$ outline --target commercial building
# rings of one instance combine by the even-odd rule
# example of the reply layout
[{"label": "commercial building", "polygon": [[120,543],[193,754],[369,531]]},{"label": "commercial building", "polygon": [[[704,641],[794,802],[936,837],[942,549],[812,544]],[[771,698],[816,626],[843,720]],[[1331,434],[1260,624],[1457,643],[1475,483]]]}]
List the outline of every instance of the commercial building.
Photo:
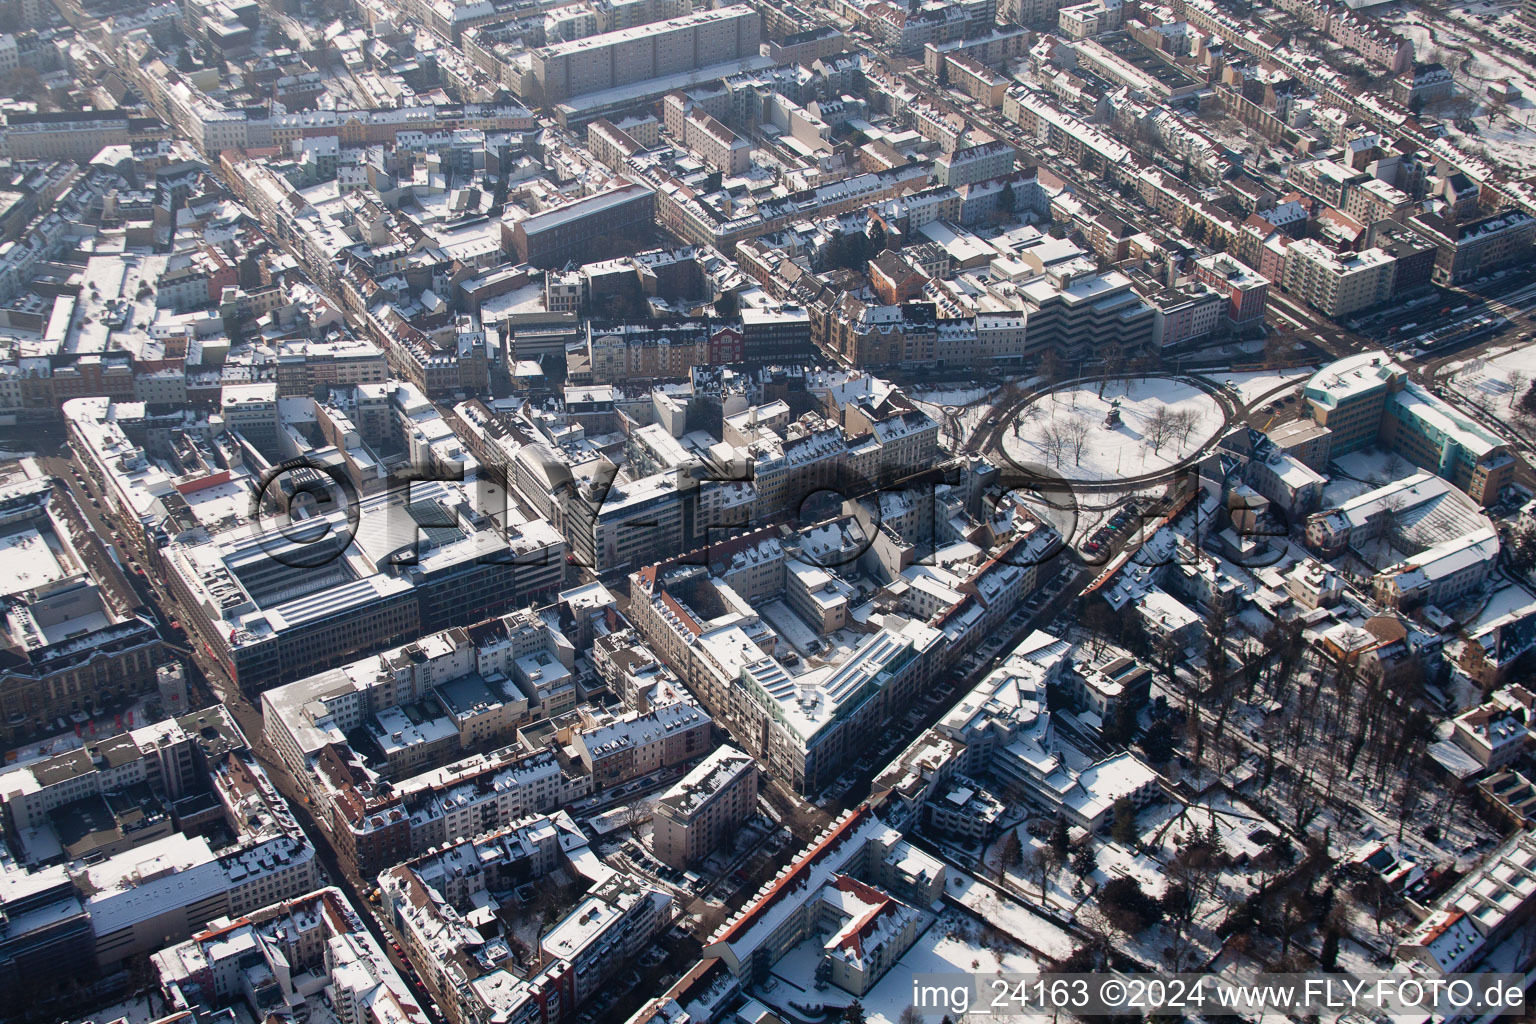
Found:
[{"label": "commercial building", "polygon": [[1409,379],[1406,371],[1380,350],[1348,356],[1319,370],[1307,383],[1304,391],[1315,422],[1330,431],[1333,457],[1377,443],[1448,480],[1481,504],[1491,504],[1513,477],[1515,462],[1508,443]]},{"label": "commercial building", "polygon": [[[518,728],[540,718],[564,714],[575,706],[574,651],[569,641],[531,611],[527,610],[425,636],[406,644],[262,693],[263,732],[302,785],[311,777],[313,760],[329,745],[346,743],[346,735],[360,729],[370,732],[385,762],[378,769],[389,779],[399,780],[457,758],[465,750],[512,741]],[[433,747],[431,754],[408,756],[416,747]]]},{"label": "commercial building", "polygon": [[756,763],[750,756],[724,744],[704,759],[657,801],[653,814],[652,849],[658,860],[680,869],[687,869],[699,863],[724,844],[755,811],[758,787]]},{"label": "commercial building", "polygon": [[0,930],[0,998],[9,1006],[23,1005],[30,999],[51,995],[56,989],[59,966],[68,963],[72,976],[86,978],[96,975],[95,945],[91,921],[74,881],[62,864],[28,872],[7,864],[0,872],[0,918],[5,924]]},{"label": "commercial building", "polygon": [[815,362],[819,354],[812,341],[811,317],[804,307],[787,305],[776,308],[747,308],[740,312],[742,340],[742,361],[751,366],[760,366],[781,364],[790,365]]},{"label": "commercial building", "polygon": [[542,93],[543,102],[552,104],[570,98],[635,84],[757,54],[761,35],[761,17],[753,8],[737,4],[536,49],[532,53],[531,72]]},{"label": "commercial building", "polygon": [[1495,570],[1499,549],[1498,535],[1492,527],[1486,527],[1443,542],[1382,570],[1372,578],[1373,591],[1377,599],[1392,609],[1409,610],[1427,605],[1452,606],[1481,588]]},{"label": "commercial building", "polygon": [[9,744],[63,727],[66,719],[80,714],[93,715],[122,708],[157,689],[156,670],[172,658],[152,619],[119,613],[90,573],[75,540],[74,528],[53,504],[54,491],[48,478],[24,479],[0,487],[0,557],[8,567],[0,593],[8,609],[0,619],[0,739]]},{"label": "commercial building", "polygon": [[[176,939],[223,915],[243,913],[314,888],[321,874],[316,854],[286,803],[251,754],[239,730],[221,706],[126,733],[25,767],[5,778],[3,814],[19,858],[0,857],[0,899],[8,910],[0,939],[12,947],[0,983],[26,990],[29,980],[9,973],[38,950],[70,948],[75,973],[83,982]],[[40,866],[69,858],[65,868]]]},{"label": "commercial building", "polygon": [[642,235],[653,227],[655,216],[655,191],[644,184],[628,183],[504,225],[505,243],[515,251],[519,260],[541,268],[559,267],[574,259],[588,261],[609,255],[629,237]]},{"label": "commercial building", "polygon": [[1468,496],[1448,481],[1430,472],[1420,472],[1359,495],[1336,507],[1316,513],[1307,519],[1305,538],[1308,545],[1326,555],[1335,555],[1348,548],[1366,554],[1375,542],[1390,532],[1395,544],[1411,543],[1422,550],[1489,527],[1491,522]]},{"label": "commercial building", "polygon": [[[944,811],[954,800],[970,801],[980,792],[983,779],[1007,800],[1034,805],[1047,815],[1061,814],[1070,825],[1092,832],[1108,824],[1115,802],[1124,798],[1141,807],[1159,794],[1158,773],[1127,751],[1095,762],[1060,735],[1046,703],[1046,688],[1064,682],[1071,645],[1038,630],[1021,642],[1005,660],[957,702],[935,727],[921,735],[874,781],[874,790],[888,820],[953,829],[964,821]],[[1113,676],[1098,684],[1105,698],[1118,687],[1114,700],[1139,700],[1143,684],[1131,666],[1112,665]],[[985,841],[993,835],[984,822],[964,835]]]},{"label": "commercial building", "polygon": [[1142,354],[1151,348],[1157,311],[1134,291],[1131,280],[1119,271],[1092,271],[1072,262],[1048,268],[1041,277],[1021,285],[1026,321],[1026,355],[1033,356],[1050,349],[1066,360],[1102,360],[1107,365]]}]

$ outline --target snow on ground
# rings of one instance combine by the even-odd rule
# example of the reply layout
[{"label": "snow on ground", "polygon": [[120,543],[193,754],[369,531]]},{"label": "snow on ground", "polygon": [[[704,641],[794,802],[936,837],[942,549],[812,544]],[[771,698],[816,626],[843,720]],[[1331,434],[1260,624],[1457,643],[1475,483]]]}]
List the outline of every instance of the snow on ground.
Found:
[{"label": "snow on ground", "polygon": [[[1365,483],[1367,491],[1414,475],[1424,471],[1396,453],[1372,448],[1357,450],[1331,460],[1331,478],[1335,483],[1344,478]],[[1328,501],[1327,489],[1325,488],[1325,508]]]},{"label": "snow on ground", "polygon": [[[1492,3],[1478,1],[1436,10],[1389,10],[1380,16],[1394,31],[1414,42],[1416,59],[1422,62],[1439,62],[1452,70],[1459,94],[1448,102],[1431,105],[1425,112],[1442,120],[1454,145],[1473,155],[1484,155],[1492,164],[1529,170],[1536,169],[1536,131],[1528,122],[1536,112],[1536,49],[1527,27],[1513,10],[1507,12]],[[1524,94],[1507,106],[1490,100],[1488,86],[1508,81]],[[1496,37],[1501,46],[1492,49],[1479,32]]]},{"label": "snow on ground", "polygon": [[[1215,383],[1221,384],[1232,382],[1245,405],[1250,404],[1281,389],[1287,384],[1298,385],[1317,371],[1315,366],[1299,367],[1270,370],[1234,372],[1206,376]],[[1276,398],[1283,397],[1283,390]]]},{"label": "snow on ground", "polygon": [[[1003,436],[1004,451],[1019,464],[1032,463],[1056,469],[1070,480],[1098,481],[1137,476],[1165,469],[1196,452],[1220,430],[1225,420],[1216,400],[1188,383],[1164,377],[1109,383],[1100,395],[1098,384],[1060,390],[1039,398],[1024,409],[1018,421]],[[1197,417],[1189,432],[1164,441],[1157,449],[1145,435],[1155,413],[1163,407],[1174,413],[1187,412]],[[1049,450],[1048,436],[1052,430],[1064,430],[1080,422],[1088,431],[1080,453],[1071,447],[1059,456]],[[1105,425],[1114,401],[1118,400],[1121,422],[1113,428]]]},{"label": "snow on ground", "polygon": [[1161,896],[1166,889],[1167,881],[1162,865],[1152,858],[1144,854],[1138,854],[1117,843],[1104,843],[1097,853],[1098,868],[1093,877],[1096,883],[1101,884],[1116,877],[1130,877],[1136,880],[1149,895]]},{"label": "snow on ground", "polygon": [[1522,343],[1517,345],[1492,349],[1482,357],[1447,365],[1444,369],[1449,387],[1497,411],[1506,410],[1536,381],[1536,343]]},{"label": "snow on ground", "polygon": [[[992,405],[984,400],[971,405],[947,400],[952,397],[975,394],[984,399],[986,392],[979,389],[970,389],[953,392],[918,392],[913,397],[913,404],[940,425],[940,442],[955,448],[962,445],[992,411]],[[937,400],[930,401],[926,395],[938,395]]]},{"label": "snow on ground", "polygon": [[[914,1004],[914,978],[920,974],[980,975],[1037,973],[1043,968],[1034,958],[987,935],[987,922],[975,920],[953,909],[937,919],[869,992],[859,998],[869,1024],[897,1024],[902,1012]],[[822,952],[822,939],[810,939],[793,948],[776,963],[768,981],[754,989],[752,995],[763,1003],[793,1012],[789,1004],[847,1006],[855,997],[831,984],[818,989],[812,980]],[[989,1020],[1024,1021],[1044,1018],[988,1015]]]},{"label": "snow on ground", "polygon": [[957,887],[951,883],[950,894],[968,909],[1037,953],[1053,959],[1066,958],[1077,945],[1068,933],[1055,923],[1036,914],[1021,903],[986,884],[965,876],[958,876],[962,884]]},{"label": "snow on ground", "polygon": [[1536,605],[1536,596],[1529,588],[1518,583],[1510,583],[1494,593],[1475,619],[1469,625],[1469,629],[1480,628],[1512,612],[1529,610]]}]

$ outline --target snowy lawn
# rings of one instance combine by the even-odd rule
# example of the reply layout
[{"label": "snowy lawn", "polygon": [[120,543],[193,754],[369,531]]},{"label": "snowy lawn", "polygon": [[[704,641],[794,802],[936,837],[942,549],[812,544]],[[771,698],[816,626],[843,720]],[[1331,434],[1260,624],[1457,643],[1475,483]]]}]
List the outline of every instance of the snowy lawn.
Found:
[{"label": "snowy lawn", "polygon": [[1481,406],[1498,415],[1507,414],[1517,401],[1536,381],[1536,342],[1491,350],[1482,357],[1468,360],[1445,367],[1446,381],[1451,388],[1474,400]]},{"label": "snowy lawn", "polygon": [[[1070,480],[1103,481],[1165,470],[1197,452],[1222,429],[1225,417],[1216,401],[1193,385],[1173,379],[1155,378],[1110,383],[1101,390],[1098,384],[1056,391],[1030,404],[1003,437],[1004,450],[1017,464],[1034,463],[1057,470]],[[1108,426],[1108,418],[1118,400],[1120,423]]]},{"label": "snowy lawn", "polygon": [[1077,944],[1069,934],[1055,923],[1033,912],[1021,902],[967,876],[957,875],[962,884],[957,886],[951,881],[949,885],[950,895],[985,920],[1042,956],[1058,959],[1071,955]]}]

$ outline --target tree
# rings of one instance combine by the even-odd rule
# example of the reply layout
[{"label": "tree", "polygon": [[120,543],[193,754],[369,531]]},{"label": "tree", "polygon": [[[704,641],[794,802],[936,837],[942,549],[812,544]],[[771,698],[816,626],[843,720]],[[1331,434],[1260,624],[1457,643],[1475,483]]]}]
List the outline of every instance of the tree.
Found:
[{"label": "tree", "polygon": [[1033,879],[1038,886],[1041,900],[1045,900],[1047,884],[1055,868],[1055,862],[1048,847],[1043,848],[1033,848],[1023,853],[1020,865],[1020,874],[1027,879]]},{"label": "tree", "polygon": [[1158,921],[1162,915],[1162,910],[1157,901],[1146,893],[1136,879],[1126,876],[1120,876],[1110,880],[1099,890],[1098,903],[1110,924],[1116,928],[1128,934],[1137,934]]},{"label": "tree", "polygon": [[897,1024],[923,1024],[924,1016],[914,1005],[909,1005],[899,1016]]},{"label": "tree", "polygon": [[882,223],[878,220],[870,220],[867,230],[869,240],[869,249],[877,255],[887,248],[888,238],[886,230]]},{"label": "tree", "polygon": [[1339,934],[1337,929],[1331,927],[1326,930],[1322,947],[1319,957],[1320,966],[1326,971],[1333,971],[1337,969],[1339,949]]},{"label": "tree", "polygon": [[999,193],[998,204],[1001,211],[1011,216],[1016,211],[1016,197],[1014,187],[1011,179],[1004,179]]},{"label": "tree", "polygon": [[1531,386],[1520,399],[1519,405],[1522,412],[1531,416],[1536,416],[1536,382],[1533,382]]},{"label": "tree", "polygon": [[1073,457],[1075,466],[1080,466],[1082,456],[1086,449],[1090,431],[1088,423],[1082,417],[1074,415],[1066,419],[1062,425],[1061,429],[1064,447],[1064,452],[1069,450]]},{"label": "tree", "polygon": [[1200,418],[1193,410],[1180,410],[1170,415],[1171,422],[1170,437],[1177,437],[1181,446],[1187,446],[1191,434],[1199,422]]},{"label": "tree", "polygon": [[1085,842],[1082,846],[1078,847],[1072,856],[1072,871],[1080,877],[1087,878],[1097,869],[1097,862],[1096,857],[1090,844]]},{"label": "tree", "polygon": [[1049,846],[1058,856],[1062,862],[1066,861],[1070,853],[1070,841],[1068,827],[1064,816],[1058,814],[1053,823],[1049,839]]},{"label": "tree", "polygon": [[1112,811],[1113,815],[1111,834],[1115,842],[1128,847],[1134,844],[1137,838],[1136,810],[1129,798],[1121,797],[1115,801]]},{"label": "tree", "polygon": [[841,1020],[847,1024],[865,1024],[866,1018],[863,1006],[859,1000],[855,1000],[845,1008]]},{"label": "tree", "polygon": [[1512,526],[1504,550],[1505,559],[1510,568],[1521,573],[1529,573],[1536,565],[1536,520],[1529,518],[1523,518]]},{"label": "tree", "polygon": [[739,298],[736,292],[730,291],[721,294],[714,304],[714,309],[717,316],[723,319],[733,319],[739,314]]},{"label": "tree", "polygon": [[[1064,372],[1061,358],[1054,348],[1047,348],[1041,353],[1038,363],[1037,372],[1043,383],[1049,384],[1061,379]],[[1532,400],[1533,404],[1533,413],[1536,413],[1536,388],[1533,388]]]},{"label": "tree", "polygon": [[1140,742],[1140,746],[1148,761],[1154,765],[1165,765],[1172,759],[1175,748],[1172,727],[1166,719],[1154,719]]},{"label": "tree", "polygon": [[1510,371],[1506,377],[1506,381],[1510,389],[1508,405],[1512,408],[1517,397],[1523,390],[1528,379],[1526,374],[1518,368]]},{"label": "tree", "polygon": [[950,83],[949,67],[947,58],[941,54],[938,59],[938,67],[936,75],[938,84],[941,88],[947,88]]},{"label": "tree", "polygon": [[1001,852],[1001,862],[1004,869],[1015,867],[1021,864],[1023,859],[1023,852],[1017,829],[1010,829],[1005,839]]},{"label": "tree", "polygon": [[[1117,703],[1112,714],[1101,729],[1101,739],[1105,744],[1116,747],[1126,746],[1134,739],[1138,725],[1136,710],[1128,700]],[[1134,618],[1130,621],[1140,621]]]},{"label": "tree", "polygon": [[1174,430],[1173,416],[1165,406],[1159,405],[1148,420],[1143,437],[1143,441],[1151,446],[1154,453],[1160,452],[1161,447],[1171,439]]},{"label": "tree", "polygon": [[1054,467],[1059,469],[1068,450],[1069,446],[1068,438],[1059,427],[1053,424],[1047,424],[1042,430],[1037,444],[1042,453],[1051,463]]}]

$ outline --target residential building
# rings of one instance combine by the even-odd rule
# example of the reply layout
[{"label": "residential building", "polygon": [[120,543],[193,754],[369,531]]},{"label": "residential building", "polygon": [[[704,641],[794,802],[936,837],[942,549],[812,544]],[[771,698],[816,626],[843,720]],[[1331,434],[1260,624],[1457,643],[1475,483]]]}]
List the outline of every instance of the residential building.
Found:
[{"label": "residential building", "polygon": [[735,835],[741,823],[755,813],[758,788],[756,763],[750,756],[728,745],[721,745],[657,800],[653,814],[652,849],[658,860],[680,869],[688,869],[700,863]]},{"label": "residential building", "polygon": [[1286,250],[1284,285],[1286,291],[1332,318],[1337,319],[1384,302],[1393,294],[1395,262],[1385,250],[1375,249],[1341,255],[1330,250],[1316,239],[1304,239],[1292,243]]}]

